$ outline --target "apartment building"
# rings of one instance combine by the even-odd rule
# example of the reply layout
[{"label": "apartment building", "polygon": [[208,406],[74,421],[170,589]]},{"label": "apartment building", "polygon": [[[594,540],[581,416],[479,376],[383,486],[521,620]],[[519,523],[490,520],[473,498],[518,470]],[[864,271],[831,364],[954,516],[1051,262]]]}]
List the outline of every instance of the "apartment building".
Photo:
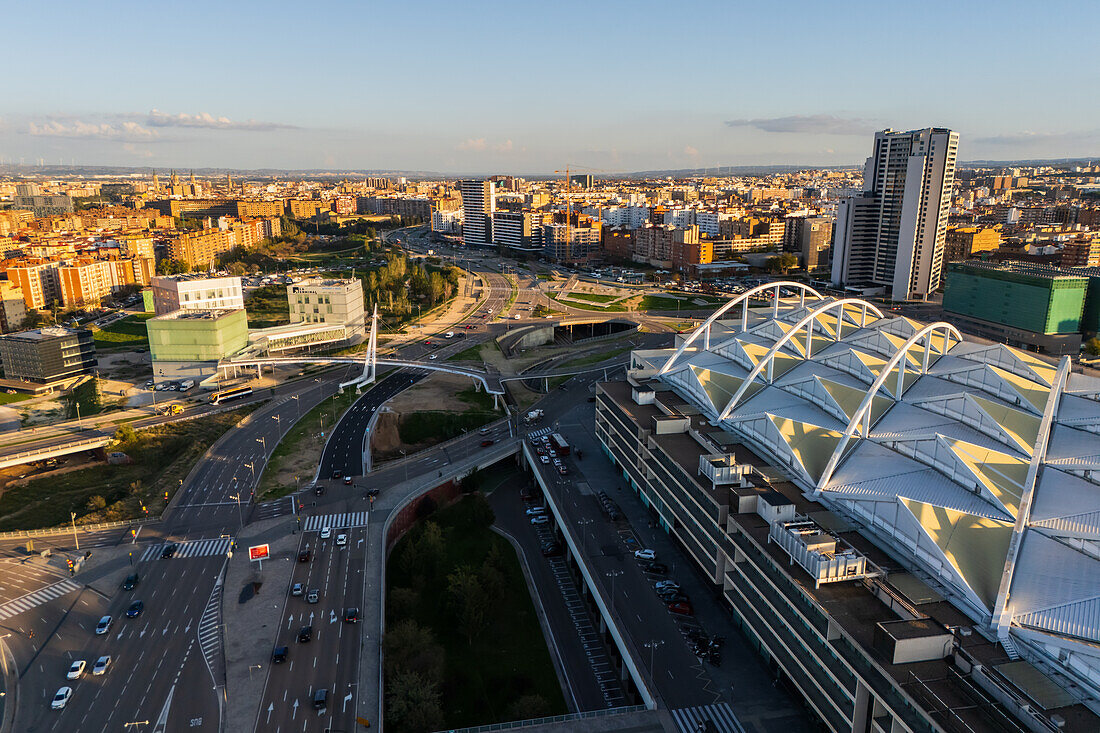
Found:
[{"label": "apartment building", "polygon": [[486,180],[475,180],[467,179],[458,181],[457,187],[461,195],[464,213],[463,228],[463,241],[466,246],[484,246],[492,243],[492,217],[495,212],[495,191],[493,182]]},{"label": "apartment building", "polygon": [[153,277],[150,282],[153,294],[154,312],[158,315],[165,315],[177,310],[207,310],[244,309],[244,303],[241,279],[237,277],[206,278],[202,277],[173,276],[171,277]]},{"label": "apartment building", "polygon": [[829,265],[833,233],[833,223],[831,219],[820,217],[793,217],[787,219],[786,226],[784,249],[799,254],[803,267],[810,272],[825,268]]},{"label": "apartment building", "polygon": [[323,201],[308,199],[288,199],[286,202],[286,215],[291,218],[300,219],[311,219],[320,212],[329,208]]},{"label": "apartment building", "polygon": [[995,250],[1001,245],[1001,233],[997,228],[989,227],[955,227],[945,232],[944,263],[967,260],[983,252],[990,252]]},{"label": "apartment building", "polygon": [[437,210],[432,213],[431,222],[432,231],[442,234],[456,234],[461,232],[464,212],[461,208],[454,210]]},{"label": "apartment building", "polygon": [[881,289],[893,300],[925,299],[940,286],[948,217],[958,144],[958,134],[940,127],[906,132],[887,130],[875,134],[873,154],[867,160],[864,172],[864,187],[862,195],[842,201],[838,211],[831,278],[836,285],[869,291]]},{"label": "apartment building", "polygon": [[154,271],[154,260],[145,258],[135,258],[115,259],[79,259],[58,264],[57,269],[62,305],[71,308],[80,308],[98,305],[102,300],[128,285],[148,285]]},{"label": "apartment building", "polygon": [[33,211],[35,217],[47,217],[57,215],[71,214],[73,210],[72,198],[67,195],[50,195],[42,194],[38,186],[34,184],[17,184],[15,195],[12,200],[13,208]]},{"label": "apartment building", "polygon": [[[699,229],[696,225],[686,228],[679,228],[666,225],[642,227],[634,231],[634,244],[633,259],[638,262],[644,262],[656,267],[667,268],[673,267],[673,247],[679,247],[682,253],[684,245],[696,245],[700,243]],[[680,254],[681,262],[684,255]]]},{"label": "apartment building", "polygon": [[25,307],[29,309],[42,309],[51,306],[55,300],[60,302],[61,298],[60,282],[55,262],[29,262],[25,261],[13,266],[9,266],[6,270],[8,280],[14,283],[19,289],[23,296]]},{"label": "apartment building", "polygon": [[14,282],[3,279],[0,283],[0,330],[4,333],[11,333],[20,329],[26,316],[26,309],[21,290]]}]

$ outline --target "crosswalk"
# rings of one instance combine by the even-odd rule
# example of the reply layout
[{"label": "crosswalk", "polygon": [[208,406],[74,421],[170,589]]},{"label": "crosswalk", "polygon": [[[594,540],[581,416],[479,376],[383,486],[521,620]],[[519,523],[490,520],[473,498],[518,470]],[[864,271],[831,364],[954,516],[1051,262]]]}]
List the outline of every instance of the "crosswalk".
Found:
[{"label": "crosswalk", "polygon": [[548,426],[535,431],[528,432],[527,435],[528,438],[535,438],[543,436],[553,432],[553,428]]},{"label": "crosswalk", "polygon": [[213,675],[217,678],[219,671],[219,662],[221,658],[219,653],[221,641],[220,630],[220,613],[223,585],[220,581],[213,590],[199,622],[197,634],[201,650],[207,665]]},{"label": "crosswalk", "polygon": [[144,562],[159,559],[165,547],[170,544],[178,546],[173,558],[186,558],[219,555],[224,555],[230,548],[231,539],[226,537],[205,539],[174,543],[159,543],[149,546],[141,556],[140,561]]},{"label": "crosswalk", "polygon": [[303,519],[303,531],[317,531],[325,527],[335,530],[366,526],[368,521],[369,512],[365,511],[347,513],[311,516]]},{"label": "crosswalk", "polygon": [[61,596],[80,589],[82,585],[72,580],[65,579],[8,602],[0,605],[0,622],[7,619],[30,610]]},{"label": "crosswalk", "polygon": [[745,733],[744,728],[737,719],[729,705],[725,702],[710,705],[675,709],[670,711],[681,733],[697,733],[702,731],[720,733]]},{"label": "crosswalk", "polygon": [[294,497],[288,496],[277,500],[256,505],[252,517],[251,521],[259,521],[293,514],[295,508]]}]

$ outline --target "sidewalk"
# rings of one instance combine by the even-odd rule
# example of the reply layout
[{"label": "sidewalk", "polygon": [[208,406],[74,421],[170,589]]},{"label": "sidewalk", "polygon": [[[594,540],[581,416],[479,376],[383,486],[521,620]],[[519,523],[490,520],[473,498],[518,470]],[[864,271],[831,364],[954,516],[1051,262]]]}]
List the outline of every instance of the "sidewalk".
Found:
[{"label": "sidewalk", "polygon": [[[224,653],[226,668],[226,691],[228,702],[224,729],[232,732],[256,729],[259,707],[267,677],[267,666],[270,662],[297,552],[303,535],[290,533],[296,528],[295,517],[287,516],[248,525],[237,538],[237,549],[228,563],[222,596],[222,619],[224,626]],[[267,542],[270,546],[270,559],[264,561],[262,573],[248,558],[248,546]],[[262,578],[262,587],[256,595],[242,602],[242,591],[247,585]]]}]

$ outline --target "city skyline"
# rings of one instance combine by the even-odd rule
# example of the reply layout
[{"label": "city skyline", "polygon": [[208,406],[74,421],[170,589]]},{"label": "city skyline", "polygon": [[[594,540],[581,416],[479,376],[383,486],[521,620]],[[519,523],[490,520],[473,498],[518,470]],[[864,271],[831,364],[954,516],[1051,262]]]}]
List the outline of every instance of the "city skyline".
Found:
[{"label": "city skyline", "polygon": [[[959,8],[939,2],[915,17],[903,10],[869,5],[840,8],[801,4],[782,15],[769,8],[693,3],[672,8],[562,5],[551,11],[487,4],[472,8],[431,4],[415,14],[398,8],[334,5],[326,15],[290,14],[289,5],[255,14],[246,6],[218,8],[218,33],[211,32],[202,2],[193,14],[170,21],[157,10],[60,5],[71,26],[107,47],[130,43],[134,53],[113,67],[88,65],[84,45],[59,46],[54,14],[27,5],[7,11],[12,27],[24,29],[7,43],[8,66],[32,68],[34,73],[12,75],[0,119],[0,158],[9,162],[240,168],[422,170],[453,174],[491,173],[548,174],[570,163],[606,173],[746,165],[862,165],[866,135],[884,129],[908,130],[933,124],[960,132],[960,160],[1090,157],[1100,144],[1095,101],[1062,106],[1054,117],[1044,104],[1021,104],[1021,91],[1042,89],[1042,99],[1070,100],[1096,83],[1096,73],[1074,43],[1043,47],[1043,64],[1003,42],[1025,28],[1033,38],[1062,33],[1067,19],[1089,28],[1100,16],[1094,6],[983,4]],[[68,80],[64,96],[44,93],[42,79]],[[133,27],[153,27],[151,41],[132,46]],[[891,69],[892,84],[881,84],[882,72]]]}]

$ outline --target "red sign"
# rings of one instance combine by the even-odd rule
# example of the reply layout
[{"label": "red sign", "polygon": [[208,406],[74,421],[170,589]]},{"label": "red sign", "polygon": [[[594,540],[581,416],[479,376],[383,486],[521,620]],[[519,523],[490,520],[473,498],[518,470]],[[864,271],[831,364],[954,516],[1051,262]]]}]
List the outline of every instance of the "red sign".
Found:
[{"label": "red sign", "polygon": [[269,544],[262,544],[255,546],[249,546],[249,557],[250,561],[255,561],[269,558]]}]

